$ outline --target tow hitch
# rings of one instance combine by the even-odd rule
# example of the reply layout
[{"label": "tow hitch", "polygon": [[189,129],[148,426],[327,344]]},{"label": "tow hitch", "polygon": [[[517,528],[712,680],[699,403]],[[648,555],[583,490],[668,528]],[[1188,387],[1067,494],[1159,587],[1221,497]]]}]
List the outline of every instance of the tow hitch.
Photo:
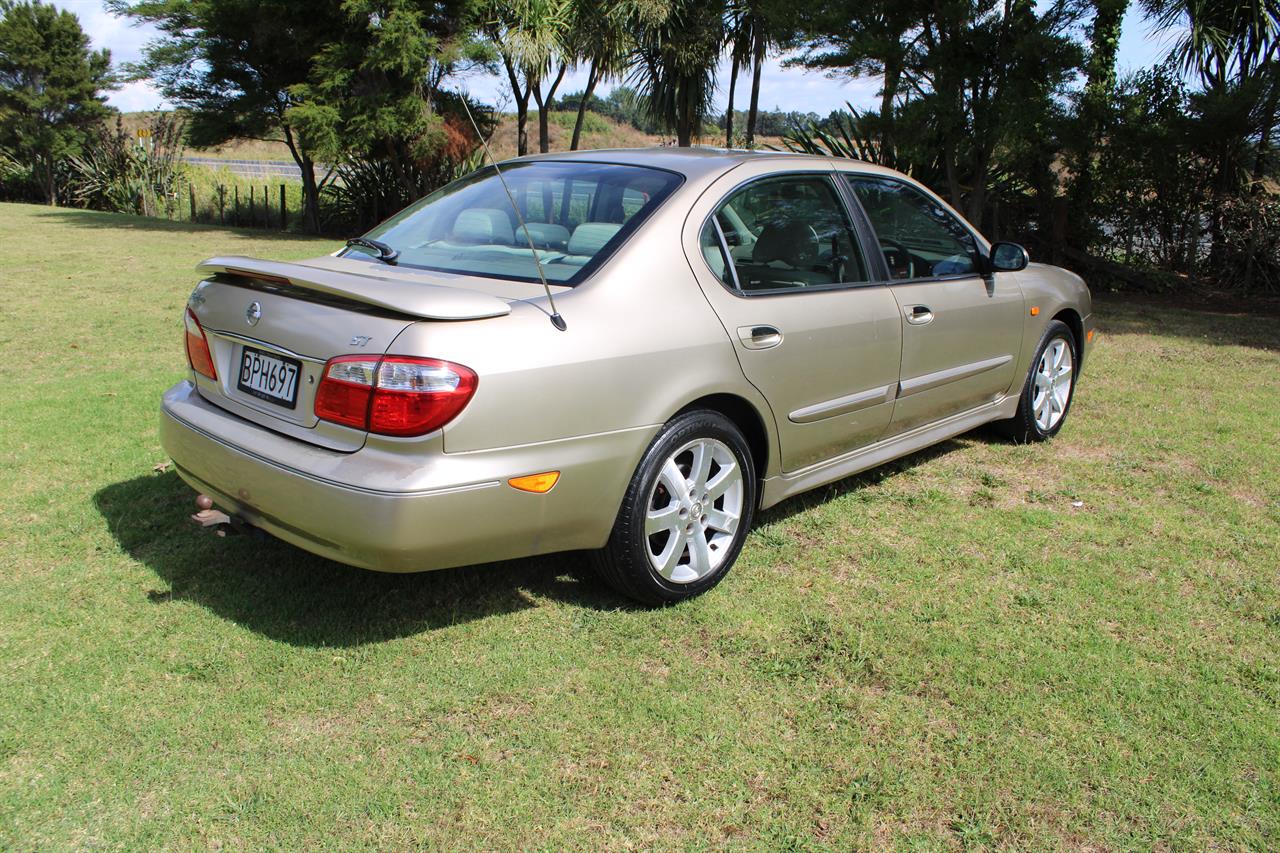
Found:
[{"label": "tow hitch", "polygon": [[198,526],[207,529],[211,529],[216,535],[224,537],[229,535],[246,534],[255,534],[260,536],[264,534],[239,516],[233,516],[214,508],[213,500],[207,495],[201,494],[196,497],[195,503],[198,511],[190,516],[191,521]]}]

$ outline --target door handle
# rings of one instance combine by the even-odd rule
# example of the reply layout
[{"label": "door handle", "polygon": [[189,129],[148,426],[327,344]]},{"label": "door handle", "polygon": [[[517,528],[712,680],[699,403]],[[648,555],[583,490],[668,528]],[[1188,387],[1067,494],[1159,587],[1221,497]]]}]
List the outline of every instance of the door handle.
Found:
[{"label": "door handle", "polygon": [[912,305],[904,306],[903,310],[908,323],[914,325],[926,325],[933,321],[934,315],[931,309],[926,305]]},{"label": "door handle", "polygon": [[767,349],[779,345],[783,339],[782,332],[773,326],[763,325],[737,327],[737,332],[741,342],[748,349]]}]

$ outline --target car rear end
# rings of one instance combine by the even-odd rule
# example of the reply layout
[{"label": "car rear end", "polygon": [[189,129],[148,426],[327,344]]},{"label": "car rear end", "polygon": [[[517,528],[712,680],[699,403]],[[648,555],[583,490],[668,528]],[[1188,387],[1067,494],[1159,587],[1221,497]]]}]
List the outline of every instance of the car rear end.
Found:
[{"label": "car rear end", "polygon": [[[606,344],[617,342],[616,331],[584,322],[569,336],[548,323],[543,284],[529,280],[537,250],[560,296],[576,296],[569,286],[593,272],[644,219],[636,211],[650,209],[679,182],[666,174],[593,162],[579,170],[556,162],[507,176],[519,193],[523,181],[533,210],[561,221],[515,227],[500,214],[505,191],[478,178],[448,187],[371,233],[404,251],[398,267],[357,251],[295,263],[218,257],[200,265],[207,276],[193,291],[182,320],[191,375],[164,394],[160,437],[180,476],[226,514],[308,550],[356,566],[387,571],[417,571],[603,545],[636,460],[656,428],[622,410],[596,409],[576,418],[564,403],[577,400],[583,376],[615,386]],[[435,197],[453,205],[443,226],[428,216],[424,231],[415,224]],[[591,194],[582,193],[584,172],[597,181]]]}]

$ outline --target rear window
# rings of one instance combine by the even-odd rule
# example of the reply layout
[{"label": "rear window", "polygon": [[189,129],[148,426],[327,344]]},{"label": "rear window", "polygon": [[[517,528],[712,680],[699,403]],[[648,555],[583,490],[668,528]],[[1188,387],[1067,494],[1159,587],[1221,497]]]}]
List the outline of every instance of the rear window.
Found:
[{"label": "rear window", "polygon": [[[634,229],[679,186],[682,177],[659,169],[599,163],[543,161],[502,166],[505,190],[492,165],[430,194],[365,235],[388,244],[400,252],[398,263],[403,266],[520,281],[539,281],[534,251],[549,283],[576,285],[607,259]],[[371,250],[352,246],[344,254],[376,254]],[[517,218],[507,194],[508,189],[521,215]]]}]

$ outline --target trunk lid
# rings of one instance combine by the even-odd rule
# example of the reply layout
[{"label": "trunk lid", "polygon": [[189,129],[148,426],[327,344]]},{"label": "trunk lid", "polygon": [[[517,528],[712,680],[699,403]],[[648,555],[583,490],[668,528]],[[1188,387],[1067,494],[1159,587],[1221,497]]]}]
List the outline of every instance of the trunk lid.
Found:
[{"label": "trunk lid", "polygon": [[238,257],[219,257],[202,262],[196,269],[210,275],[194,291],[188,304],[206,334],[218,377],[217,381],[196,375],[199,393],[210,402],[273,430],[334,450],[355,451],[364,445],[366,432],[320,420],[314,414],[315,395],[327,361],[337,355],[383,355],[403,330],[415,322],[470,320],[509,314],[509,302],[492,295],[417,280],[393,279],[339,269]]}]

